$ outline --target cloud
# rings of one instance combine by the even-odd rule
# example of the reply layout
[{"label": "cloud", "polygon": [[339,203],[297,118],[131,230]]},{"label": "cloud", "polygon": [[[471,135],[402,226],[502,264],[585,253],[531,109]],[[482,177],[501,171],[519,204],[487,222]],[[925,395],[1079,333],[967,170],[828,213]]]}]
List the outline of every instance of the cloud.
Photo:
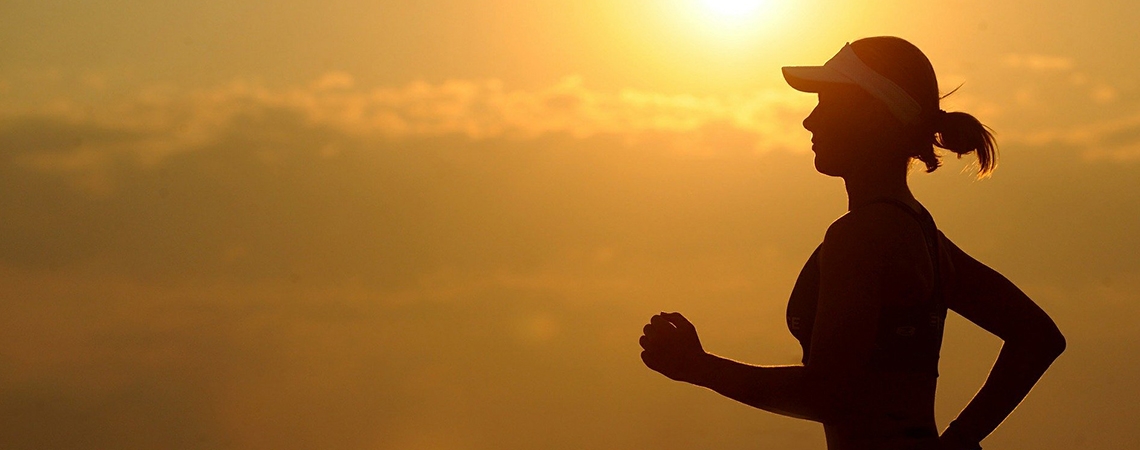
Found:
[{"label": "cloud", "polygon": [[1111,103],[1119,98],[1119,94],[1117,90],[1111,86],[1105,85],[1099,85],[1091,91],[1090,96],[1094,101],[1100,104],[1104,104]]},{"label": "cloud", "polygon": [[1032,70],[1039,71],[1068,71],[1074,68],[1074,63],[1072,59],[1067,57],[1059,56],[1036,54],[1019,54],[1013,53],[1005,56],[1003,60],[1004,65],[1011,68]]},{"label": "cloud", "polygon": [[711,124],[723,123],[740,130],[758,134],[762,141],[788,144],[779,137],[799,127],[799,122],[811,106],[813,98],[792,92],[759,92],[744,96],[704,97],[623,90],[616,93],[604,93],[588,89],[580,77],[567,77],[555,85],[532,92],[510,91],[497,81],[450,81],[434,86],[423,83],[414,83],[402,89],[378,89],[371,93],[374,109],[363,115],[363,122],[375,125],[379,131],[393,135],[458,133],[474,138],[505,136],[530,137],[551,133],[566,133],[576,137],[586,137],[602,134],[633,136],[644,133],[685,133],[698,131]]},{"label": "cloud", "polygon": [[1040,147],[1055,146],[1059,145],[1074,147],[1082,150],[1088,159],[1109,159],[1119,161],[1140,161],[1140,114],[1127,117],[1062,129],[1016,134],[1010,136],[1010,140],[1015,143]]},{"label": "cloud", "polygon": [[[110,103],[73,100],[22,112],[9,105],[0,121],[0,292],[0,433],[10,448],[402,448],[419,445],[552,449],[667,446],[661,430],[688,436],[721,426],[720,447],[748,445],[759,426],[773,447],[793,449],[823,446],[801,438],[813,428],[770,416],[741,414],[739,406],[695,390],[682,392],[640,367],[635,338],[647,314],[682,309],[698,322],[708,347],[745,360],[776,364],[798,360],[797,347],[782,325],[783,303],[799,269],[832,220],[845,211],[841,185],[814,172],[809,152],[763,150],[802,143],[800,99],[766,94],[706,97],[625,91],[600,93],[571,78],[543,89],[513,92],[494,82],[417,83],[398,88],[364,89],[344,74],[333,74],[304,86],[278,90],[243,82],[197,92],[156,85]],[[1050,310],[1061,303],[1086,313],[1065,318],[1078,329],[1135,339],[1125,327],[1104,333],[1100,317],[1133,317],[1135,308],[1116,304],[1136,293],[1137,236],[1131,226],[1140,204],[1135,164],[1076,164],[1071,142],[1129,145],[1140,122],[1042,138],[1040,145],[1057,152],[1008,151],[996,178],[980,184],[954,174],[952,158],[936,175],[915,174],[913,186],[954,241],[1015,279]],[[977,356],[998,350],[974,344],[952,347],[975,363],[980,378],[990,366]],[[1110,408],[1134,408],[1126,396],[1105,394],[1093,400]],[[942,385],[969,398],[977,386],[949,376]],[[1090,296],[1070,288],[1092,283],[1112,295]],[[1119,357],[1082,366],[1120,369]],[[1044,412],[1071,406],[1046,395]],[[709,413],[695,419],[681,403]],[[1119,354],[1136,353],[1131,340]]]},{"label": "cloud", "polygon": [[[296,115],[307,126],[329,128],[361,138],[406,138],[455,135],[477,140],[498,138],[531,139],[555,133],[581,138],[610,134],[631,141],[669,134],[685,137],[674,147],[688,147],[692,152],[712,151],[730,134],[747,141],[734,146],[756,151],[802,148],[804,133],[799,126],[815,100],[809,96],[783,90],[720,97],[654,93],[635,90],[604,92],[589,89],[580,77],[568,77],[548,87],[534,90],[510,90],[497,80],[451,80],[437,84],[414,82],[402,87],[359,88],[350,74],[331,72],[306,85],[276,89],[241,80],[210,89],[184,91],[157,84],[108,101],[101,96],[96,102],[64,98],[45,107],[9,108],[0,111],[6,117],[4,143],[17,152],[37,151],[46,146],[76,151],[80,148],[117,152],[123,143],[147,162],[216,142],[234,121],[281,113]],[[42,128],[69,124],[66,136]],[[61,168],[74,164],[77,158],[58,157]],[[39,116],[41,123],[31,124],[13,122]],[[40,158],[36,165],[49,166],[52,158]]]},{"label": "cloud", "polygon": [[[388,290],[418,290],[442,273],[478,273],[475,279],[443,285],[428,296],[515,281],[579,290],[572,276],[517,272],[575,261],[574,267],[604,267],[584,260],[623,263],[701,258],[738,261],[750,258],[741,240],[786,255],[815,239],[800,226],[786,227],[777,205],[808,210],[812,219],[831,220],[830,209],[786,203],[792,196],[825,205],[827,196],[814,182],[809,152],[769,150],[803,147],[807,137],[799,123],[810,96],[769,93],[714,97],[624,91],[605,93],[591,90],[574,77],[539,90],[510,91],[497,82],[451,81],[438,84],[415,83],[399,88],[361,89],[349,75],[332,73],[304,86],[276,90],[250,83],[234,83],[213,89],[190,91],[156,85],[108,103],[79,101],[21,113],[9,104],[0,119],[0,201],[9,215],[0,225],[0,261],[26,268],[90,267],[160,279],[171,277],[315,281],[362,280]],[[1044,133],[1003,133],[1003,144],[1108,149],[1118,158],[1130,157],[1140,120],[1134,119],[1105,127]],[[693,226],[696,217],[722,221],[722,228]],[[727,277],[718,285],[731,285],[741,278]],[[620,286],[621,279],[591,285]],[[580,254],[609,256],[573,260]]]},{"label": "cloud", "polygon": [[1073,58],[1062,56],[1034,54],[1009,54],[1001,61],[1003,65],[993,72],[995,90],[987,92],[985,96],[986,103],[997,107],[990,110],[999,114],[983,114],[997,119],[985,122],[998,130],[1001,142],[1021,142],[1035,146],[1047,141],[1082,146],[1096,145],[1097,159],[1111,153],[1118,160],[1132,159],[1131,150],[1120,152],[1118,148],[1104,147],[1091,136],[1099,133],[1096,129],[1109,128],[1120,122],[1127,122],[1136,112],[1130,101],[1128,83],[1105,77],[1105,73],[1089,73]]},{"label": "cloud", "polygon": [[[364,141],[327,127],[307,125],[303,117],[281,112],[236,121],[218,142],[169,156],[150,166],[124,154],[104,156],[90,169],[45,168],[31,163],[52,153],[13,156],[21,164],[4,164],[0,177],[0,204],[5,204],[9,219],[0,224],[0,260],[19,267],[48,269],[82,267],[154,278],[276,279],[319,283],[358,279],[380,289],[421,291],[423,282],[462,292],[472,285],[537,285],[590,290],[562,276],[520,277],[509,275],[536,266],[571,264],[602,271],[621,254],[626,264],[645,259],[651,250],[657,259],[686,258],[709,252],[721,252],[721,257],[746,257],[730,235],[700,233],[704,249],[690,245],[695,236],[687,236],[691,217],[728,215],[745,196],[760,202],[793,187],[792,174],[810,172],[810,160],[777,152],[764,159],[738,154],[700,161],[658,150],[667,141],[648,141],[632,146],[614,135],[584,138],[556,135],[522,141],[507,139],[472,140],[460,135],[389,142]],[[738,174],[722,182],[691,184],[684,179],[716,169],[731,169]],[[436,283],[431,277],[442,272],[477,273],[474,280]],[[775,210],[757,212],[752,220],[776,220]],[[656,238],[670,238],[675,245],[657,247]],[[785,179],[780,190],[763,188]]]}]

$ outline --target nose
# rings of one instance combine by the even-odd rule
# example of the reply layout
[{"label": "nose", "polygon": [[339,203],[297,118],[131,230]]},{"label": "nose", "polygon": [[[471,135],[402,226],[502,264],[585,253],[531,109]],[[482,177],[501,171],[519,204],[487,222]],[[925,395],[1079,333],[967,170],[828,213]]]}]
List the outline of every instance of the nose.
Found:
[{"label": "nose", "polygon": [[818,104],[807,117],[802,121],[802,125],[806,130],[810,131],[814,131],[815,126],[818,124],[818,112],[819,108]]}]

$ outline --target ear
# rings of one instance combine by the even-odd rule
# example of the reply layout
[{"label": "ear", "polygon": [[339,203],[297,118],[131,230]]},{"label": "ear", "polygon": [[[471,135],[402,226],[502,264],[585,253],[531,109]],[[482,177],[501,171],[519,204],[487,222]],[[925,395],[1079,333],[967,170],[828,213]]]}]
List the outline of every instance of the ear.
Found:
[{"label": "ear", "polygon": [[933,144],[934,134],[933,130],[929,126],[919,125],[903,125],[900,121],[898,135],[900,139],[900,145],[904,148],[907,155],[916,157],[927,149]]}]

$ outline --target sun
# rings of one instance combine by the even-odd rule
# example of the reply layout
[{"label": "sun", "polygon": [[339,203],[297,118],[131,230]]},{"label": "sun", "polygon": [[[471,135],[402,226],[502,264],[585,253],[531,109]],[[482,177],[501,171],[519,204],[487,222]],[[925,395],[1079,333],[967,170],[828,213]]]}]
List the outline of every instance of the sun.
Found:
[{"label": "sun", "polygon": [[755,12],[767,3],[763,0],[703,0],[704,5],[711,11],[719,15],[727,17],[737,17]]},{"label": "sun", "polygon": [[706,44],[717,46],[719,52],[730,51],[729,48],[737,48],[743,52],[755,50],[752,45],[762,42],[773,36],[778,36],[788,17],[792,2],[788,0],[676,0],[676,5],[684,5],[677,16],[679,21],[689,28],[699,33]]}]

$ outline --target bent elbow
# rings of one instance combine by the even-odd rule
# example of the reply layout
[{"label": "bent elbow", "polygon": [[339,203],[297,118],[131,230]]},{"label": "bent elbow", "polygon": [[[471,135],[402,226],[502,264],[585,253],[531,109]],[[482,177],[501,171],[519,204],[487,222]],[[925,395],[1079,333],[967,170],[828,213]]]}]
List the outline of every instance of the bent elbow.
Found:
[{"label": "bent elbow", "polygon": [[1040,337],[1040,346],[1043,351],[1054,358],[1058,357],[1066,349],[1067,343],[1066,339],[1054,322],[1049,320],[1048,326],[1044,328],[1042,335]]},{"label": "bent elbow", "polygon": [[1052,360],[1060,356],[1065,350],[1067,346],[1067,341],[1063,334],[1054,326],[1047,332],[1041,334],[1031,341],[1027,343],[1027,347],[1031,347],[1035,352]]},{"label": "bent elbow", "polygon": [[1067,341],[1063,334],[1054,325],[1033,334],[1026,334],[1010,339],[1006,339],[1006,343],[1014,345],[1018,352],[1033,354],[1043,358],[1047,358],[1051,361],[1061,355],[1067,347]]},{"label": "bent elbow", "polygon": [[1063,334],[1058,330],[1056,330],[1052,337],[1048,341],[1046,345],[1046,350],[1055,358],[1064,352],[1067,346],[1067,341]]}]

